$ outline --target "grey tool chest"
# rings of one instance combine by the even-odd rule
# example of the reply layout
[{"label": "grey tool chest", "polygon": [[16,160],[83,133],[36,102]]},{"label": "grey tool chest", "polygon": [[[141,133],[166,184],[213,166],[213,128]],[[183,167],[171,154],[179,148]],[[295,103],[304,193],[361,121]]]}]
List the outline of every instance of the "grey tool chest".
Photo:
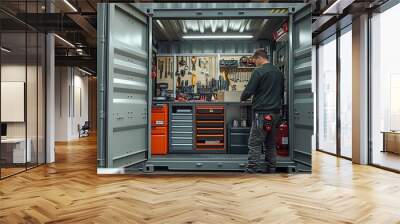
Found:
[{"label": "grey tool chest", "polygon": [[250,127],[234,127],[231,125],[229,125],[228,130],[228,153],[231,154],[247,154],[248,152],[248,140],[250,133]]},{"label": "grey tool chest", "polygon": [[188,153],[193,152],[193,129],[194,131],[193,122],[194,124],[193,106],[189,105],[189,106],[185,105],[185,106],[172,105],[170,109],[171,113],[170,114],[170,142],[169,153]]}]

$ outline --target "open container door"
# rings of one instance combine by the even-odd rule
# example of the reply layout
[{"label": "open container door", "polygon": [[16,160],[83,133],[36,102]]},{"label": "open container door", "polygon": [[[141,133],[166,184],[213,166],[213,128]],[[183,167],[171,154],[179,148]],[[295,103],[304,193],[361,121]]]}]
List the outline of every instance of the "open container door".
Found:
[{"label": "open container door", "polygon": [[99,4],[98,13],[98,109],[99,124],[98,133],[98,168],[126,168],[146,161],[150,144],[149,138],[150,130],[149,126],[151,98],[151,93],[149,89],[149,71],[151,48],[149,43],[151,26],[151,19],[131,4]]},{"label": "open container door", "polygon": [[289,41],[289,52],[290,56],[289,65],[290,70],[289,83],[289,143],[293,161],[296,161],[296,169],[299,171],[311,172],[312,160],[312,148],[313,122],[314,117],[313,112],[312,72],[312,34],[311,30],[312,18],[312,12],[309,4],[299,11],[290,15],[290,25],[289,30],[291,33]]}]

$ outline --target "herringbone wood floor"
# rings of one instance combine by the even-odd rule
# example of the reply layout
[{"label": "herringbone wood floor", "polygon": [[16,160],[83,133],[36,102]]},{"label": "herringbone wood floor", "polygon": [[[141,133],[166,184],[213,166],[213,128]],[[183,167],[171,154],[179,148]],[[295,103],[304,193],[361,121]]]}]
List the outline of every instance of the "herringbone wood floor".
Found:
[{"label": "herringbone wood floor", "polygon": [[0,182],[0,223],[172,223],[211,223],[215,224],[236,223],[394,223],[400,223],[400,175],[375,168],[366,166],[353,165],[348,161],[317,152],[313,154],[313,174],[287,175],[283,174],[269,175],[220,174],[216,175],[142,176],[97,176],[96,171],[96,140],[92,137],[80,141],[57,145],[57,163],[43,166],[4,180]]}]

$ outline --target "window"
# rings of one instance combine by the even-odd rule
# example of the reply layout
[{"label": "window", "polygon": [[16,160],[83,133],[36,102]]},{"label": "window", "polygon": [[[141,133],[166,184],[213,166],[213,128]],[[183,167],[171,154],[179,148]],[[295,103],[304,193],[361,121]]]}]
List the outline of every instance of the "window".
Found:
[{"label": "window", "polygon": [[332,153],[336,153],[337,144],[336,137],[336,98],[337,94],[336,87],[337,77],[336,66],[336,36],[333,36],[319,46],[318,51],[318,112],[318,149],[324,151]]},{"label": "window", "polygon": [[341,31],[340,42],[340,145],[340,154],[345,157],[352,158],[352,33],[351,26]]},{"label": "window", "polygon": [[399,46],[400,32],[396,28],[400,19],[400,4],[399,4],[380,14],[375,14],[371,20],[371,45],[371,58],[372,62],[371,81],[371,109],[370,113],[371,127],[372,152],[371,156],[373,164],[397,170],[400,170],[400,105],[398,97],[400,94],[400,65],[399,60],[400,44]]}]

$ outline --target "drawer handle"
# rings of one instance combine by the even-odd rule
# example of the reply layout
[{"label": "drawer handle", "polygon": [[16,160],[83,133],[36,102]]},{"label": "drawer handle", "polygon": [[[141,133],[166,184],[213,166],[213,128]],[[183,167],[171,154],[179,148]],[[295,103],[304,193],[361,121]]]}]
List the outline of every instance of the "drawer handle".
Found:
[{"label": "drawer handle", "polygon": [[192,144],[172,144],[172,146],[192,146]]}]

